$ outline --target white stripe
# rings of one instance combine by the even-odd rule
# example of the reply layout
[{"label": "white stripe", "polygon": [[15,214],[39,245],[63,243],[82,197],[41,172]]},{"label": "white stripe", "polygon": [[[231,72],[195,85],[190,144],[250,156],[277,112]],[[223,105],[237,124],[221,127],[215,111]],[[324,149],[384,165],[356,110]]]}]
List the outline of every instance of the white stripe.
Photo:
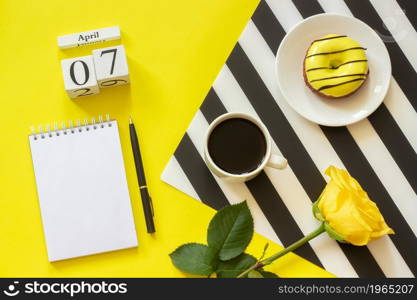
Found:
[{"label": "white stripe", "polygon": [[[387,95],[385,98],[384,102],[387,108],[391,114],[409,142],[415,151],[417,151],[417,133],[416,126],[417,114],[415,110],[402,91],[398,84],[396,80],[392,76],[391,80]],[[402,105],[398,105],[399,102]]]},{"label": "white stripe", "polygon": [[[213,176],[219,186],[222,190],[230,204],[238,203],[246,200],[249,207],[254,218],[254,223],[255,231],[275,242],[281,244],[281,242],[277,236],[253,197],[247,188],[244,184],[234,184],[223,181],[213,174]],[[205,134],[209,125],[200,110],[196,114],[187,132],[191,140],[202,158],[204,157],[204,148]]]},{"label": "white stripe", "polygon": [[319,3],[325,12],[332,13],[344,15],[353,16],[346,4],[343,0],[318,0]]},{"label": "white stripe", "polygon": [[[305,235],[316,229],[318,224],[312,215],[311,208],[312,204],[308,196],[294,174],[291,168],[291,161],[285,170],[276,170],[268,168],[264,170],[286,206],[300,229]],[[224,66],[213,85],[213,87],[224,104],[228,111],[240,111],[252,114],[259,118],[249,101],[230,71],[227,66]],[[310,242],[310,244],[324,266],[328,271],[343,277],[357,277],[357,275],[342,251],[335,241],[327,238],[319,238]],[[273,148],[272,149],[274,153],[281,154],[276,144],[272,141]]]},{"label": "white stripe", "polygon": [[387,277],[409,277],[413,278],[414,276],[395,246],[387,235],[367,245],[378,264],[381,268]]},{"label": "white stripe", "polygon": [[[396,1],[392,0],[387,0],[383,1],[377,0],[370,0],[375,9],[389,31],[415,70],[417,71],[417,33],[405,14]],[[388,42],[393,38],[390,37],[385,37],[380,33],[381,38]]]},{"label": "white stripe", "polygon": [[200,201],[201,200],[194,189],[174,155],[173,155],[169,161],[162,174],[161,175],[161,180],[167,183],[175,188]]},{"label": "white stripe", "polygon": [[271,9],[273,13],[286,32],[289,32],[294,26],[300,22],[303,18],[296,7],[291,0],[278,0],[280,1],[272,0],[266,0],[267,4]]},{"label": "white stripe", "polygon": [[417,220],[416,216],[417,208],[417,196],[387,149],[367,119],[352,125],[348,126],[349,130],[362,152],[395,203],[401,213],[415,234],[417,235]]},{"label": "white stripe", "polygon": [[[274,62],[275,58],[264,40],[254,24],[250,21],[240,38],[239,42],[263,80],[293,128],[315,163],[322,171],[330,164],[334,164],[343,168],[343,165],[338,156],[319,127],[311,122],[306,121],[294,113],[283,99],[279,91],[274,74]],[[379,141],[379,137],[375,134],[374,135]],[[397,274],[391,274],[393,277]],[[385,147],[382,148],[386,151]]]}]

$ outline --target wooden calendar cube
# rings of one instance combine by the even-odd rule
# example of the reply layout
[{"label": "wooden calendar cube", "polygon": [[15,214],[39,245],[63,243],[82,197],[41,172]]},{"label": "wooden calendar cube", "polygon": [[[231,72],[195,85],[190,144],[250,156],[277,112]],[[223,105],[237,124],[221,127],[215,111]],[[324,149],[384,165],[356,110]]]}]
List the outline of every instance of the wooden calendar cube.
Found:
[{"label": "wooden calendar cube", "polygon": [[119,85],[128,84],[130,80],[129,79],[129,74],[125,50],[124,46],[120,45],[121,46],[117,46],[93,50],[93,56],[95,67],[97,79],[99,86],[104,88]]},{"label": "wooden calendar cube", "polygon": [[94,64],[92,56],[86,56],[82,57],[78,57],[69,59],[62,60],[61,63],[64,81],[65,88],[68,94],[72,98],[76,98],[96,94],[100,92],[97,81],[95,71]]}]

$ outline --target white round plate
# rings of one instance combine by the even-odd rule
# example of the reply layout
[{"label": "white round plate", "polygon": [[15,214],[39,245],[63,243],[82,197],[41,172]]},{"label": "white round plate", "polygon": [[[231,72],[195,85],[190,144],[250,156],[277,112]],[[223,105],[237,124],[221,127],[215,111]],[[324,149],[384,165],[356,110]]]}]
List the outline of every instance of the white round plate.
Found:
[{"label": "white round plate", "polygon": [[[276,57],[276,74],[281,91],[289,105],[302,116],[313,122],[327,126],[342,126],[354,123],[365,118],[375,111],[382,102],[387,92],[391,76],[391,64],[388,52],[382,40],[369,26],[356,18],[333,14],[319,14],[306,19],[294,27],[284,38],[278,50]],[[350,96],[338,99],[329,99],[312,92],[305,84],[303,76],[303,61],[307,50],[313,40],[323,37],[328,34],[343,34],[359,42],[363,47],[367,48],[366,52],[368,59],[370,74],[366,81],[355,93]]]}]

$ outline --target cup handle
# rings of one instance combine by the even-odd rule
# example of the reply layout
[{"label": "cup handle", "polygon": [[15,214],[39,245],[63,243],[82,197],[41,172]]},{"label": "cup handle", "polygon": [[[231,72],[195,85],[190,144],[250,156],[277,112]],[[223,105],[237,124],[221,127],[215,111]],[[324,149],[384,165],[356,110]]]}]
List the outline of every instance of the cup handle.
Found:
[{"label": "cup handle", "polygon": [[277,169],[283,169],[287,167],[287,159],[281,156],[273,154],[272,153],[268,162],[267,161],[267,166]]}]

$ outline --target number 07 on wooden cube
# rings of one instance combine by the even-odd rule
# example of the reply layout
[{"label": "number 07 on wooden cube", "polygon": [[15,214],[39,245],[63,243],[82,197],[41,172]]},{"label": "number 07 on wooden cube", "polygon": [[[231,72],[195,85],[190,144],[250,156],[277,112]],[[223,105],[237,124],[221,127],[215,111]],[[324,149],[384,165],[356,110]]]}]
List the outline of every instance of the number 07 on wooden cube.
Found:
[{"label": "number 07 on wooden cube", "polygon": [[121,46],[116,46],[105,48],[93,50],[93,58],[95,67],[96,75],[99,86],[104,88],[119,85],[128,84],[130,80],[129,78],[129,74],[126,55],[124,45],[119,45]]}]

